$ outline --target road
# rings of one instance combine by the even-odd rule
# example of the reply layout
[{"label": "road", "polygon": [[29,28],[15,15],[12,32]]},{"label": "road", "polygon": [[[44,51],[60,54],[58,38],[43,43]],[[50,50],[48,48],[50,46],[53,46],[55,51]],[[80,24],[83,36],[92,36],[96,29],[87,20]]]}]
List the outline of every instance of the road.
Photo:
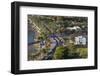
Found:
[{"label": "road", "polygon": [[60,45],[62,45],[62,43],[60,39],[56,36],[54,35],[55,36],[51,36],[50,40],[51,38],[51,46],[49,51],[47,55],[47,56],[44,57],[43,60],[51,60],[53,57],[57,47]]}]

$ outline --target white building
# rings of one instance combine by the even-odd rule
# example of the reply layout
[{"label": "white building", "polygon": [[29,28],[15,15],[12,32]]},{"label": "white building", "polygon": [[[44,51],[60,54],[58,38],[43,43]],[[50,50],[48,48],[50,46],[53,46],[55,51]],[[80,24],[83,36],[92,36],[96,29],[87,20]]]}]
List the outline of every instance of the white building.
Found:
[{"label": "white building", "polygon": [[75,37],[75,45],[86,45],[86,37],[82,36],[79,36]]}]

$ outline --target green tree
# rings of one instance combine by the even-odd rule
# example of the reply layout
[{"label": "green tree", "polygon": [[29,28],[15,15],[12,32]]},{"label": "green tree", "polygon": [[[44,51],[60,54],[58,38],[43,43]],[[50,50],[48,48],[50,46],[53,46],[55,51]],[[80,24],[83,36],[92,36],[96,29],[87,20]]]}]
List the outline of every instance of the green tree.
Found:
[{"label": "green tree", "polygon": [[60,47],[57,47],[54,55],[54,59],[64,59],[65,55],[67,56],[68,54],[68,48],[62,46],[58,46]]}]

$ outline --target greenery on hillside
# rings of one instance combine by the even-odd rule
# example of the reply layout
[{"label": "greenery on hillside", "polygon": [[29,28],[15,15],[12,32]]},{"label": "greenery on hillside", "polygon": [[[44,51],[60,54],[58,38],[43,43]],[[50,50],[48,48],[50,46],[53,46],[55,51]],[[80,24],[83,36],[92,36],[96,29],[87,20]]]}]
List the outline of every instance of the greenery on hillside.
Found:
[{"label": "greenery on hillside", "polygon": [[[35,37],[33,38],[34,42],[33,44],[29,45],[28,46],[29,49],[30,49],[30,45],[34,47],[34,49],[32,47],[31,52],[28,50],[28,59],[31,60],[42,60],[59,59],[69,59],[82,58],[86,58],[88,57],[88,53],[87,44],[83,46],[79,45],[77,47],[74,43],[75,41],[75,37],[81,35],[85,35],[87,38],[88,32],[87,33],[88,26],[87,28],[88,18],[86,17],[68,16],[56,16],[40,15],[28,15],[28,31],[29,33],[31,31],[35,33]],[[76,26],[81,29],[77,29],[71,30],[67,28],[74,28],[72,27]],[[34,53],[34,50],[35,49],[36,50]],[[53,45],[54,44],[56,45]]]}]

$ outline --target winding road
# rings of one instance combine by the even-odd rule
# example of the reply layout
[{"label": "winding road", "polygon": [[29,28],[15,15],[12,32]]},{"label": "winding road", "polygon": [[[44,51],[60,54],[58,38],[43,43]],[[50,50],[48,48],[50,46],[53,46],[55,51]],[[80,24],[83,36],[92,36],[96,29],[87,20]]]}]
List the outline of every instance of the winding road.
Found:
[{"label": "winding road", "polygon": [[63,44],[63,42],[59,39],[60,38],[55,35],[51,35],[53,36],[50,36],[51,41],[51,45],[50,49],[48,53],[42,60],[51,60],[53,57],[57,47]]}]

